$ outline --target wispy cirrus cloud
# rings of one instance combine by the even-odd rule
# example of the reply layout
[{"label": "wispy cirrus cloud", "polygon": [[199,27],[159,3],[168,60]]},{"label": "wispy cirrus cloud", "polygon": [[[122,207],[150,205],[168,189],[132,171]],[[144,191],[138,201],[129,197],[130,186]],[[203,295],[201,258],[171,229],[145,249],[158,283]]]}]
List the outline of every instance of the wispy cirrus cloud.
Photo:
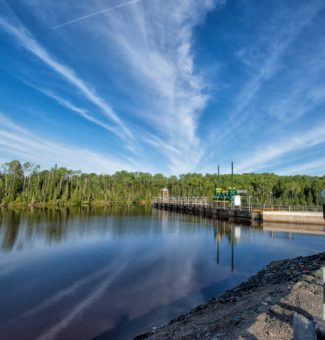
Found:
[{"label": "wispy cirrus cloud", "polygon": [[110,55],[112,49],[117,50],[122,57],[122,62],[128,69],[133,82],[143,89],[143,93],[136,93],[139,97],[137,102],[146,103],[141,111],[142,117],[150,127],[150,132],[156,139],[165,142],[158,146],[151,138],[143,138],[142,141],[148,145],[155,148],[165,161],[169,173],[179,173],[192,170],[199,161],[202,152],[201,139],[197,132],[199,121],[208,100],[205,79],[194,69],[193,30],[203,19],[208,12],[214,9],[216,5],[225,3],[222,1],[205,0],[200,2],[191,0],[173,1],[165,1],[163,7],[160,1],[154,0],[139,3],[135,6],[129,7],[127,11],[117,11],[112,15],[92,23],[92,25],[79,25],[78,29],[84,30],[96,34],[103,51]]},{"label": "wispy cirrus cloud", "polygon": [[[308,3],[301,3],[295,8],[286,4],[270,7],[277,8],[270,16],[257,20],[258,31],[250,41],[238,51],[234,50],[234,56],[245,71],[245,75],[239,76],[240,86],[240,90],[232,96],[228,111],[223,120],[212,130],[204,157],[207,161],[203,164],[207,171],[212,171],[211,162],[222,164],[233,159],[238,163],[238,171],[268,171],[288,166],[283,158],[307,147],[311,137],[308,131],[315,131],[321,138],[323,130],[313,128],[318,115],[317,111],[323,107],[325,101],[324,84],[320,77],[324,70],[322,61],[324,57],[323,39],[321,35],[313,35],[313,47],[308,49],[306,38],[316,28],[324,10],[324,2],[315,0]],[[232,156],[225,157],[231,152]],[[279,163],[279,167],[272,165]],[[247,9],[252,4],[247,4]]]},{"label": "wispy cirrus cloud", "polygon": [[[120,11],[116,12],[105,21],[97,22],[82,29],[96,31],[102,38],[103,46],[107,45],[107,50],[114,46],[119,52],[123,59],[123,63],[130,69],[130,75],[137,84],[145,89],[142,95],[143,102],[147,103],[142,111],[145,119],[151,126],[151,132],[178,151],[176,154],[164,147],[159,150],[168,163],[170,172],[178,173],[193,169],[200,159],[201,149],[201,141],[197,131],[200,118],[208,100],[205,81],[195,69],[194,65],[193,42],[193,30],[205,16],[208,12],[215,8],[217,2],[210,0],[198,1],[165,1],[163,7],[160,1],[154,0],[140,3],[128,9],[128,13]],[[148,142],[153,145],[151,138]]]},{"label": "wispy cirrus cloud", "polygon": [[54,162],[59,164],[59,165],[88,172],[105,173],[113,173],[119,170],[127,170],[131,171],[138,166],[131,163],[130,160],[125,161],[83,148],[66,145],[62,143],[58,143],[36,135],[16,124],[6,116],[0,113],[0,154],[6,154],[10,153],[11,157],[15,157],[24,161],[31,161],[45,167],[49,167],[53,166]]},{"label": "wispy cirrus cloud", "polygon": [[[272,78],[281,68],[281,59],[285,54],[290,45],[296,40],[299,35],[306,27],[325,6],[323,2],[316,2],[306,6],[302,6],[292,13],[291,8],[287,8],[284,13],[280,13],[281,21],[279,21],[275,18],[276,23],[274,29],[279,32],[270,32],[276,35],[270,39],[269,49],[266,54],[267,56],[261,66],[260,62],[249,61],[250,66],[253,70],[253,75],[244,86],[237,99],[235,109],[230,117],[230,123],[235,125],[235,126],[243,124],[250,115],[249,111],[244,112],[247,107],[266,81]],[[242,62],[247,63],[245,56],[244,54],[242,57]],[[284,19],[290,21],[283,25]],[[281,26],[282,23],[282,29],[276,26]]]},{"label": "wispy cirrus cloud", "polygon": [[324,173],[325,163],[325,159],[319,159],[321,160],[309,161],[299,165],[291,166],[280,169],[276,172],[282,175],[290,175],[297,174],[295,175],[307,174],[312,173],[318,175],[323,175]]},{"label": "wispy cirrus cloud", "polygon": [[[256,151],[246,155],[246,159],[238,164],[237,168],[239,172],[252,172],[267,168],[270,163],[290,153],[298,151],[304,152],[303,150],[325,143],[325,121],[323,121],[316,126],[310,129],[297,132],[278,141],[274,141],[270,143],[261,143]],[[305,163],[303,167],[307,167]],[[320,163],[318,159],[317,164]]]},{"label": "wispy cirrus cloud", "polygon": [[[55,5],[39,0],[22,0],[20,5],[8,2],[7,10],[0,20],[0,29],[12,38],[6,40],[8,51],[7,59],[9,66],[14,55],[11,73],[21,72],[19,79],[28,78],[31,83],[38,83],[38,90],[48,97],[39,99],[51,119],[39,121],[36,126],[52,124],[57,114],[62,120],[57,125],[78,121],[80,117],[114,135],[110,136],[84,123],[74,125],[90,135],[92,148],[98,140],[100,149],[119,157],[142,170],[150,164],[164,174],[176,174],[195,171],[215,171],[217,163],[223,167],[232,160],[244,171],[268,171],[294,168],[294,158],[305,169],[305,162],[297,153],[308,151],[305,161],[315,164],[315,158],[321,155],[321,144],[313,143],[308,131],[314,131],[320,140],[323,133],[315,127],[320,127],[325,103],[324,60],[325,55],[323,22],[325,5],[322,0],[296,3],[271,1],[266,3],[255,1],[231,3],[215,0],[165,0],[112,0],[109,7],[101,0],[73,2],[61,2]],[[44,110],[37,101],[28,101],[28,105],[20,104],[29,115]],[[67,117],[51,100],[77,115]],[[18,117],[19,113],[7,103],[3,111]],[[70,139],[71,145],[78,145],[78,131],[74,129]],[[19,49],[10,47],[20,45],[35,58],[28,58]],[[218,68],[218,72],[210,72],[214,65]],[[312,149],[318,154],[312,156]]]},{"label": "wispy cirrus cloud", "polygon": [[[53,91],[35,86],[36,85],[28,84],[40,92],[56,101],[58,104],[77,114],[81,117],[110,132],[118,135],[121,139],[125,139],[123,134],[119,134],[119,132],[115,130],[112,126],[97,118],[92,115],[85,109],[77,106],[69,101],[54,93]],[[127,138],[125,141],[128,142]]]},{"label": "wispy cirrus cloud", "polygon": [[46,51],[33,37],[26,28],[24,28],[21,24],[17,27],[7,22],[4,18],[0,18],[0,27],[16,40],[16,42],[27,50],[67,81],[83,94],[85,98],[101,109],[104,114],[116,125],[112,131],[118,136],[123,135],[129,138],[133,137],[131,132],[109,105],[85,82],[70,68],[62,63],[59,62]]},{"label": "wispy cirrus cloud", "polygon": [[[60,34],[66,29],[76,29],[80,32],[87,32],[96,37],[96,41],[102,55],[112,59],[112,50],[118,51],[121,58],[118,62],[128,70],[128,76],[135,85],[144,90],[137,92],[138,98],[134,99],[138,107],[139,118],[143,120],[150,130],[148,132],[155,138],[148,138],[148,133],[140,125],[136,132],[130,130],[108,104],[99,96],[67,66],[56,61],[32,36],[23,26],[15,27],[2,18],[0,25],[21,45],[73,85],[91,102],[101,109],[114,124],[111,130],[120,137],[123,135],[131,140],[138,153],[147,148],[151,149],[164,160],[163,171],[170,173],[180,173],[192,170],[198,162],[202,151],[200,138],[197,132],[199,121],[208,100],[205,79],[194,69],[193,30],[204,18],[206,14],[224,1],[206,0],[199,2],[193,0],[165,1],[163,7],[159,0],[150,1],[132,1],[101,9],[98,4],[96,11],[96,0],[89,5],[82,4],[85,13],[90,13],[71,20],[67,20],[61,25],[62,29],[54,31]],[[98,122],[73,102],[56,98],[58,102],[87,119]],[[93,20],[90,25],[82,25],[85,19]],[[115,14],[102,16],[98,14],[111,12]],[[127,92],[129,84],[125,84]],[[163,141],[161,145],[156,142]],[[96,20],[91,19],[96,15]],[[131,87],[129,93],[133,92]]]}]

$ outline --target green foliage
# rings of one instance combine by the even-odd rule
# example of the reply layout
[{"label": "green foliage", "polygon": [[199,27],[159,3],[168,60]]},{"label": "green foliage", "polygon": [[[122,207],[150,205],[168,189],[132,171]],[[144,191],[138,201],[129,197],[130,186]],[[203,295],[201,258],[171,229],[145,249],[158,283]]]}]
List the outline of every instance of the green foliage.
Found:
[{"label": "green foliage", "polygon": [[[121,202],[119,203],[143,202],[150,203],[153,197],[159,196],[161,188],[168,187],[171,196],[212,196],[214,187],[228,188],[232,186],[231,175],[221,175],[218,182],[217,174],[201,174],[191,173],[167,177],[161,174],[152,175],[148,173],[119,171],[112,175],[83,174],[79,171],[74,171],[61,167],[56,166],[49,170],[40,171],[40,166],[29,163],[22,164],[15,160],[2,165],[0,173],[0,204],[72,204],[76,205],[85,204],[108,203]],[[260,174],[248,173],[250,174],[234,175],[234,185],[239,189],[247,190],[247,195],[252,196],[252,202],[262,204],[321,205],[320,191],[325,187],[325,176],[318,177],[312,176],[280,176],[268,173]]]}]

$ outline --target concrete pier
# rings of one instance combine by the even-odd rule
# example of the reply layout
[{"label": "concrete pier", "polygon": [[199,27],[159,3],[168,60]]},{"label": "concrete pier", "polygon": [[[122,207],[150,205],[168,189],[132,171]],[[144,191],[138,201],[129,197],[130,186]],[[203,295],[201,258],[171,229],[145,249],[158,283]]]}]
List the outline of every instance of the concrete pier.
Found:
[{"label": "concrete pier", "polygon": [[263,221],[272,222],[295,223],[300,224],[305,224],[324,225],[324,221],[322,212],[299,212],[293,211],[295,212],[289,211],[263,211],[262,214],[262,219]]}]

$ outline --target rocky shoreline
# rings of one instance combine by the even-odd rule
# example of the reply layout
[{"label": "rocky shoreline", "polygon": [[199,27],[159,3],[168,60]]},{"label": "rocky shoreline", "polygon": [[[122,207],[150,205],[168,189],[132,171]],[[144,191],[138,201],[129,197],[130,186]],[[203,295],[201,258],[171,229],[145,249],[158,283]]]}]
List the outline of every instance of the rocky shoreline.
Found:
[{"label": "rocky shoreline", "polygon": [[314,317],[321,317],[322,307],[322,280],[321,267],[325,265],[325,252],[315,255],[271,262],[266,268],[262,270],[235,288],[228,291],[218,298],[211,299],[208,303],[198,306],[185,315],[181,315],[167,324],[153,329],[147,333],[139,335],[134,339],[203,339],[291,339],[293,335],[293,315],[296,313],[310,319]]}]

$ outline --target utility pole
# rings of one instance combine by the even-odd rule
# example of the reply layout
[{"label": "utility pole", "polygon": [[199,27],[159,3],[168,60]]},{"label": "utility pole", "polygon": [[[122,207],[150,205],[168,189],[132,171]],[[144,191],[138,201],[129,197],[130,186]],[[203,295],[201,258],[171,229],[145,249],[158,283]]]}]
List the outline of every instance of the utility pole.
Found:
[{"label": "utility pole", "polygon": [[231,174],[232,188],[234,187],[234,173],[233,168],[234,170],[233,162],[232,160],[231,165]]}]

